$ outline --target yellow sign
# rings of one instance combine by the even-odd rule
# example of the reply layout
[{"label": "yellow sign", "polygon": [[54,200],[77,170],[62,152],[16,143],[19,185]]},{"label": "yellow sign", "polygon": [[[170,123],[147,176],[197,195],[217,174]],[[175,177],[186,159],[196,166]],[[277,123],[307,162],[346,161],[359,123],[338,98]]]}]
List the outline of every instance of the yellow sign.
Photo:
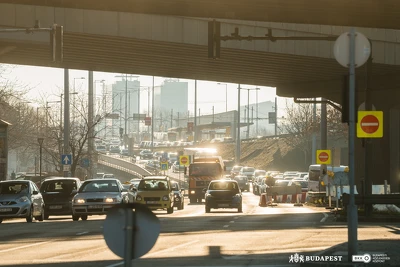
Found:
[{"label": "yellow sign", "polygon": [[317,150],[316,161],[317,164],[321,164],[330,165],[331,163],[331,150]]},{"label": "yellow sign", "polygon": [[188,166],[190,163],[189,156],[185,155],[183,155],[179,157],[179,164],[181,165]]},{"label": "yellow sign", "polygon": [[358,138],[382,138],[383,136],[383,111],[358,111],[357,135]]}]

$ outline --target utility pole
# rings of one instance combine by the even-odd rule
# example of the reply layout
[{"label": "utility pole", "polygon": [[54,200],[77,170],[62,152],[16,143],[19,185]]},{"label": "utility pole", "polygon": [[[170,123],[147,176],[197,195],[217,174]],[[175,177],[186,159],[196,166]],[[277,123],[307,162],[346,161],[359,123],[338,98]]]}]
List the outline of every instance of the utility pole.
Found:
[{"label": "utility pole", "polygon": [[195,144],[198,138],[197,137],[198,132],[197,129],[197,80],[195,80],[195,84],[194,99],[194,142]]},{"label": "utility pole", "polygon": [[275,97],[275,105],[274,107],[275,111],[274,109],[275,113],[275,136],[279,135],[278,134],[277,128],[278,122],[277,110],[278,112],[277,104],[277,97]]},{"label": "utility pole", "polygon": [[258,114],[258,89],[256,92],[256,138],[259,134],[258,133],[258,119],[259,121]]},{"label": "utility pole", "polygon": [[214,123],[214,105],[212,108],[212,123]]},{"label": "utility pole", "polygon": [[94,160],[93,162],[94,142],[94,125],[93,121],[94,105],[94,97],[93,90],[94,88],[93,71],[89,71],[89,75],[88,80],[89,80],[88,89],[88,120],[88,150],[89,158],[88,175],[88,179],[93,179],[93,170],[94,170],[93,166]]},{"label": "utility pole", "polygon": [[127,112],[128,102],[128,76],[126,73],[125,78],[125,101],[124,116],[125,118],[124,123],[125,121],[124,125],[125,129],[124,127],[124,133],[126,137],[127,133],[127,124],[128,116]]},{"label": "utility pole", "polygon": [[180,123],[180,112],[177,112],[177,127],[179,127]]},{"label": "utility pole", "polygon": [[238,85],[238,98],[237,115],[238,116],[237,119],[238,121],[236,142],[235,159],[236,165],[240,165],[240,157],[241,153],[240,148],[241,150],[240,129],[240,96],[241,88],[239,83]]},{"label": "utility pole", "polygon": [[316,98],[314,98],[313,111],[313,125],[312,142],[312,164],[316,164],[316,143],[317,139],[316,128],[316,121],[317,123],[316,116]]},{"label": "utility pole", "polygon": [[[68,155],[70,151],[69,146],[70,123],[70,108],[69,95],[70,97],[69,90],[69,69],[64,69],[64,120],[64,131],[63,135],[64,141],[64,153]],[[64,177],[69,177],[69,170],[65,171],[64,169]]]}]

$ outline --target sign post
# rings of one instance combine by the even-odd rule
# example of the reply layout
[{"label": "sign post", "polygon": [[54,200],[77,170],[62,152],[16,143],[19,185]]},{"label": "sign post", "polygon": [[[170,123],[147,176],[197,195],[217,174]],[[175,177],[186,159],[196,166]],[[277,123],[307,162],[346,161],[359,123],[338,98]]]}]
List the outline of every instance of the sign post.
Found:
[{"label": "sign post", "polygon": [[368,39],[362,34],[358,32],[356,33],[354,26],[350,31],[339,36],[334,45],[334,55],[339,64],[349,68],[349,139],[349,180],[350,192],[348,210],[348,261],[352,262],[352,255],[357,255],[358,251],[357,238],[357,223],[358,219],[357,208],[355,204],[354,188],[355,180],[355,139],[356,131],[355,96],[355,68],[361,66],[370,58],[371,52],[371,45]]}]

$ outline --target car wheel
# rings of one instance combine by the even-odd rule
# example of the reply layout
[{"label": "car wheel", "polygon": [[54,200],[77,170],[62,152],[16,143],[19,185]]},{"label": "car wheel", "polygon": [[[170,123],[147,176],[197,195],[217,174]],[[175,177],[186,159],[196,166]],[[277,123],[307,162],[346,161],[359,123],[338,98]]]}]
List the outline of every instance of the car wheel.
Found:
[{"label": "car wheel", "polygon": [[80,217],[76,215],[73,215],[72,217],[73,221],[78,221]]},{"label": "car wheel", "polygon": [[3,219],[1,217],[0,219],[0,223],[2,223]]},{"label": "car wheel", "polygon": [[178,208],[178,210],[182,210],[184,208],[184,204],[182,201],[180,205]]},{"label": "car wheel", "polygon": [[88,217],[87,215],[82,215],[81,218],[83,221],[86,221]]},{"label": "car wheel", "polygon": [[242,213],[242,203],[238,208],[238,213]]},{"label": "car wheel", "polygon": [[33,207],[31,207],[27,216],[26,219],[27,222],[30,223],[33,221]]},{"label": "car wheel", "polygon": [[210,207],[206,205],[205,207],[205,211],[206,213],[210,213],[211,209]]},{"label": "car wheel", "polygon": [[40,216],[35,217],[35,220],[42,221],[44,220],[44,206],[42,209],[42,212]]},{"label": "car wheel", "polygon": [[172,214],[174,210],[174,209],[172,206],[171,208],[167,208],[167,214]]}]

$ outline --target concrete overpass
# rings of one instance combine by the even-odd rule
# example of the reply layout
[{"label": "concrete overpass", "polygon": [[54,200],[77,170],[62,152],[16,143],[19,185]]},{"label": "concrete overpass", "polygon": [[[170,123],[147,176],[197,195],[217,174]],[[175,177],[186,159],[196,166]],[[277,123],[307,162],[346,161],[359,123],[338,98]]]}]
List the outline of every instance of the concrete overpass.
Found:
[{"label": "concrete overpass", "polygon": [[[265,41],[244,42],[230,41],[222,44],[221,58],[217,60],[207,59],[207,21],[211,18],[216,18],[223,23],[221,35],[230,35],[238,26],[240,35],[264,36],[271,28],[273,36],[295,36],[299,37],[320,36],[337,36],[354,26],[372,40],[373,62],[367,76],[366,65],[357,69],[358,105],[363,101],[365,88],[369,88],[374,106],[385,113],[385,138],[372,141],[372,154],[376,156],[373,166],[381,166],[370,171],[377,184],[384,176],[398,187],[400,167],[400,143],[398,139],[400,132],[399,86],[400,82],[400,50],[399,41],[400,3],[394,0],[379,1],[328,1],[310,0],[306,1],[250,0],[245,2],[234,0],[210,1],[176,0],[166,1],[124,0],[91,2],[87,0],[72,2],[56,0],[5,0],[0,2],[0,27],[32,27],[37,19],[43,27],[56,23],[64,26],[64,62],[51,62],[48,44],[38,41],[17,42],[9,36],[0,35],[0,62],[99,71],[119,72],[235,83],[277,87],[278,94],[282,96],[311,97],[325,97],[341,104],[341,92],[344,86],[344,76],[349,72],[334,60],[332,50],[333,42],[319,41],[288,40],[275,42]],[[357,177],[363,176],[364,163],[361,159],[357,164]],[[363,155],[361,142],[357,142],[358,159]]]}]

